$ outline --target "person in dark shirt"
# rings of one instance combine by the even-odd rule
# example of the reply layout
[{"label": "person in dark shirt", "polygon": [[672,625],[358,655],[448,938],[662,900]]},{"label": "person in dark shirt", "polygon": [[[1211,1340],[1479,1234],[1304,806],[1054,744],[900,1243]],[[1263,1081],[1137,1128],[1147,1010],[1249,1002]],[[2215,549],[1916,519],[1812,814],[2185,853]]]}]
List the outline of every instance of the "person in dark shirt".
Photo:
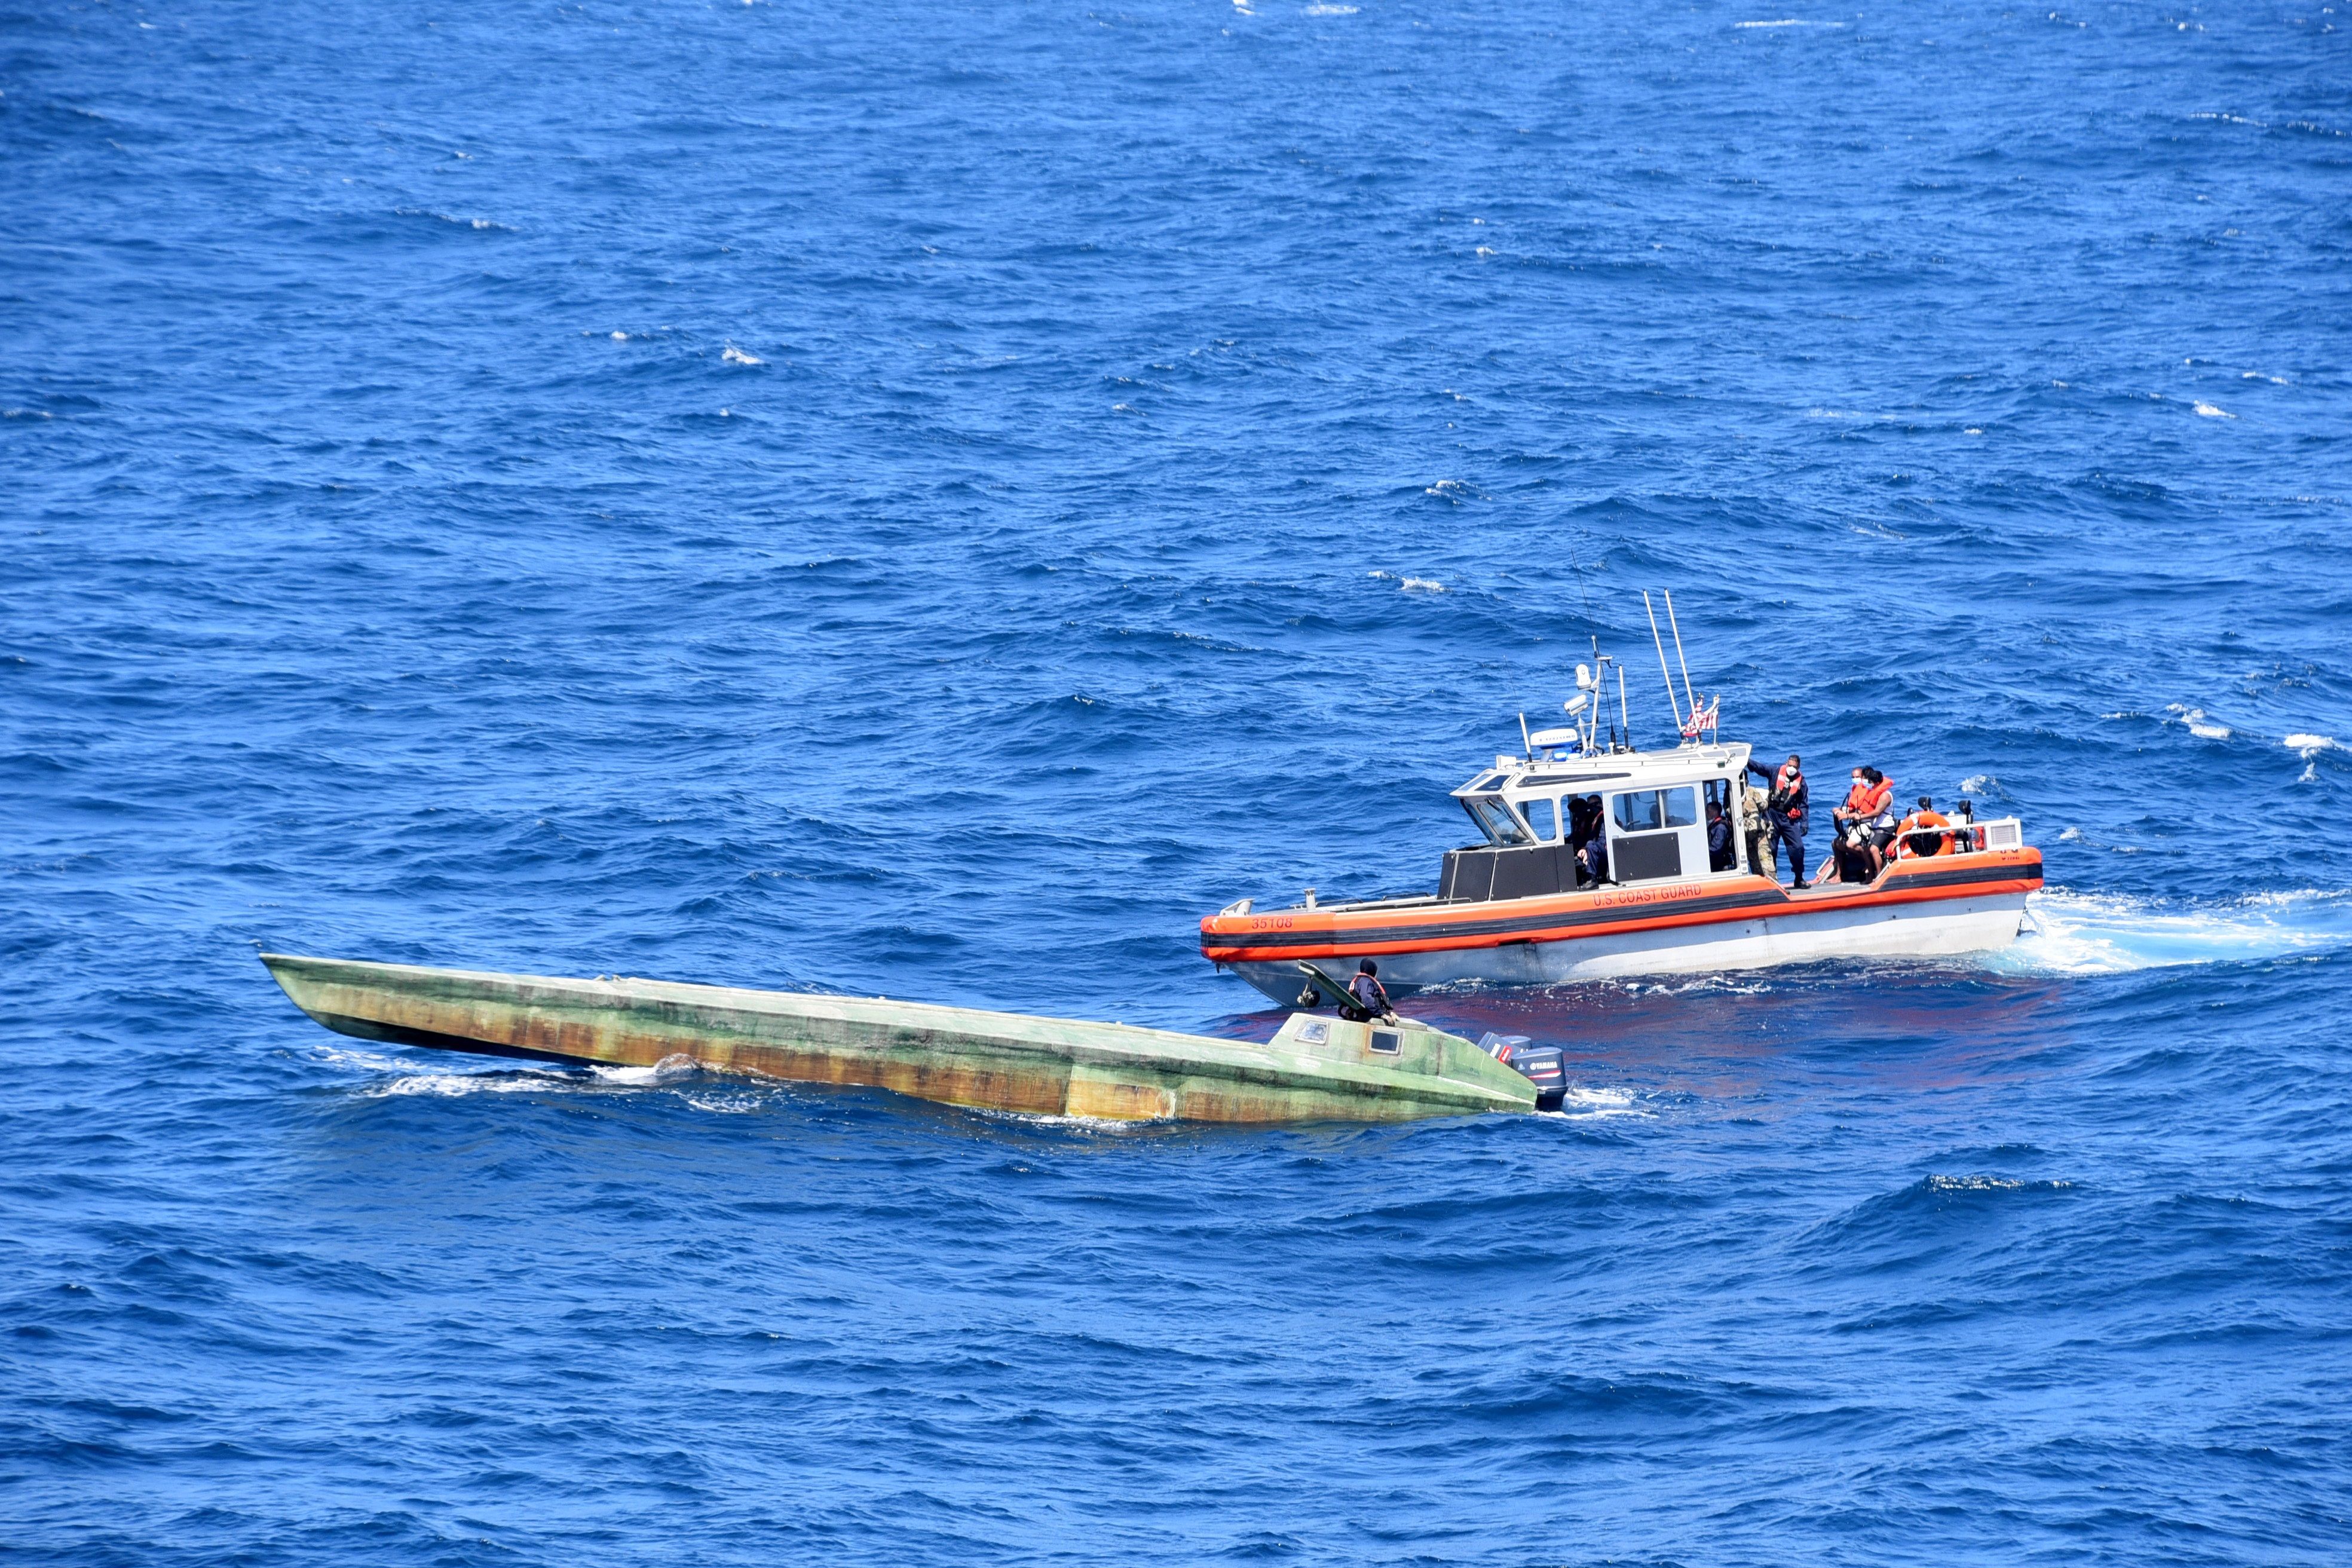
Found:
[{"label": "person in dark shirt", "polygon": [[1606,878],[1606,846],[1599,795],[1568,798],[1570,826],[1570,842],[1578,868],[1578,886],[1595,884]]},{"label": "person in dark shirt", "polygon": [[1737,864],[1730,823],[1720,802],[1710,799],[1707,807],[1707,837],[1710,869],[1718,872],[1733,869]]},{"label": "person in dark shirt", "polygon": [[1770,770],[1750,759],[1745,771],[1766,783],[1769,789],[1765,816],[1769,831],[1769,843],[1766,852],[1773,863],[1757,868],[1759,872],[1777,880],[1778,854],[1785,847],[1790,863],[1792,887],[1803,885],[1806,856],[1804,841],[1809,794],[1798,754],[1791,753],[1779,771]]},{"label": "person in dark shirt", "polygon": [[1360,961],[1358,972],[1349,984],[1349,990],[1357,1009],[1367,1018],[1384,1018],[1392,1016],[1392,1006],[1383,986],[1377,978],[1377,964],[1370,958]]}]

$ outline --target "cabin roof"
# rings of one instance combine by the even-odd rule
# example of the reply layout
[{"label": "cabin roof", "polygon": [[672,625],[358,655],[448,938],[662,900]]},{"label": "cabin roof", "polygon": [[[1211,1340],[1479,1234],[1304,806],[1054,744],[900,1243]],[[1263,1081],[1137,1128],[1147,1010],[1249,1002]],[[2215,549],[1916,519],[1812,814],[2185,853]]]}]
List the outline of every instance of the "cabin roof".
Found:
[{"label": "cabin roof", "polygon": [[1601,752],[1548,761],[1502,757],[1451,793],[1456,796],[1496,794],[1539,795],[1574,785],[1580,793],[1674,784],[1740,775],[1753,748],[1745,742],[1686,744],[1664,751]]}]

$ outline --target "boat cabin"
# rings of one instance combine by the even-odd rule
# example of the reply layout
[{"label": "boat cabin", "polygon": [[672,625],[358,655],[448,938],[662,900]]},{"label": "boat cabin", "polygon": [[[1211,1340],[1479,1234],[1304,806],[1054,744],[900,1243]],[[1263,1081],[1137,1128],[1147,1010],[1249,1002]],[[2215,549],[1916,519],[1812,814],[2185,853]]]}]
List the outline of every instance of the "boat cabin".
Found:
[{"label": "boat cabin", "polygon": [[[1619,885],[1738,876],[1745,832],[1743,779],[1751,747],[1735,743],[1688,743],[1666,752],[1612,752],[1526,759],[1497,755],[1494,765],[1453,792],[1486,842],[1446,853],[1438,897],[1443,901],[1478,901],[1539,896],[1594,885],[1596,868],[1603,880]],[[1729,826],[1727,849],[1710,852],[1708,823],[1718,810]]]}]

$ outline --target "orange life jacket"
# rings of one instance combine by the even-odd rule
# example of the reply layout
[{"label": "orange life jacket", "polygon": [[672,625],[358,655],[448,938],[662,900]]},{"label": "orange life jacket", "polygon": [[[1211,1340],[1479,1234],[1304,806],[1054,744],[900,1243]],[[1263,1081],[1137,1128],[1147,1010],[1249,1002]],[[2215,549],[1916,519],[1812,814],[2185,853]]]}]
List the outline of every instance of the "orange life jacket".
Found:
[{"label": "orange life jacket", "polygon": [[1870,794],[1872,787],[1865,780],[1857,779],[1853,782],[1841,808],[1850,812],[1860,811]]},{"label": "orange life jacket", "polygon": [[1774,777],[1772,790],[1768,797],[1766,810],[1777,811],[1793,822],[1806,814],[1797,804],[1795,792],[1805,786],[1801,770],[1794,765],[1784,763]]},{"label": "orange life jacket", "polygon": [[[1913,847],[1913,835],[1922,830],[1950,827],[1949,820],[1931,808],[1912,813],[1896,828],[1896,854],[1898,858],[1907,858],[1922,853]],[[1929,855],[1950,854],[1953,845],[1953,834],[1946,832],[1936,836],[1936,847],[1923,853]]]},{"label": "orange life jacket", "polygon": [[1865,818],[1874,818],[1886,812],[1891,805],[1895,787],[1892,780],[1884,780],[1866,790],[1859,808]]}]

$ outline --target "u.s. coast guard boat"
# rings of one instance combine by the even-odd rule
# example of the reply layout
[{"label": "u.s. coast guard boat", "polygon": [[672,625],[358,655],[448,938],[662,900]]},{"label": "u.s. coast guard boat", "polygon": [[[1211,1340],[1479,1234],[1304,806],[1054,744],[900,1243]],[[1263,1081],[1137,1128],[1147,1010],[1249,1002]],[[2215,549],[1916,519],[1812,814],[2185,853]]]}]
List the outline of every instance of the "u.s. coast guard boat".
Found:
[{"label": "u.s. coast guard boat", "polygon": [[[2001,948],[2017,938],[2029,894],[2042,886],[2042,859],[2015,817],[1978,820],[1967,807],[1935,831],[1904,836],[1868,878],[1783,889],[1775,879],[1764,792],[1746,784],[1751,745],[1719,740],[1717,701],[1702,705],[1685,674],[1680,703],[1659,642],[1659,664],[1683,738],[1671,751],[1641,752],[1631,742],[1622,666],[1594,650],[1594,666],[1579,665],[1570,725],[1528,735],[1521,720],[1523,752],[1500,755],[1451,794],[1479,830],[1480,842],[1446,853],[1435,891],[1360,902],[1303,903],[1263,912],[1245,898],[1201,921],[1201,952],[1283,1005],[1304,1005],[1302,966],[1343,984],[1366,957],[1394,991],[1465,981],[1538,984],[1646,973],[1706,972],[1843,957],[1946,955]],[[1834,801],[1814,800],[1811,816],[1825,820]],[[1615,723],[1607,716],[1611,676],[1617,683]],[[1718,816],[1730,831],[1709,833]]]}]

